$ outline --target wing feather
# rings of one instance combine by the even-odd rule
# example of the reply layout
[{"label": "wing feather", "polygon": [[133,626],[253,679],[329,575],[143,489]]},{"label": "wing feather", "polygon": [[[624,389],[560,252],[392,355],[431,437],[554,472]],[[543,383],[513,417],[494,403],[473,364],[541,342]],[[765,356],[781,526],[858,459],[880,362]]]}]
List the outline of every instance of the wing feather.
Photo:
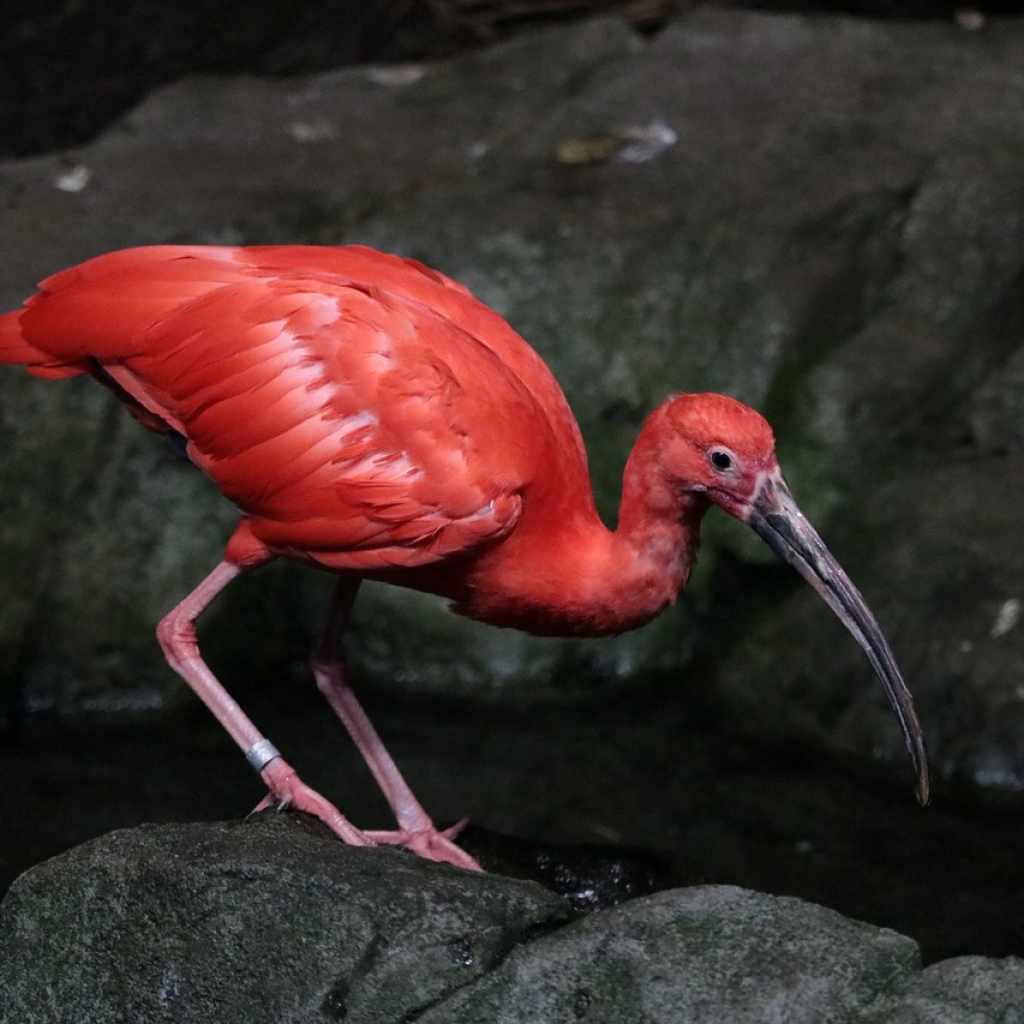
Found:
[{"label": "wing feather", "polygon": [[[515,524],[530,469],[525,460],[503,458],[497,433],[480,404],[479,393],[490,393],[497,403],[531,402],[529,393],[493,353],[430,309],[364,289],[322,285],[307,295],[308,281],[276,278],[237,283],[204,296],[179,317],[170,314],[151,330],[144,363],[147,387],[180,418],[192,458],[251,519],[254,534],[267,545],[338,569],[422,565],[500,538]],[[480,458],[489,447],[488,458],[502,469],[490,471]]]},{"label": "wing feather", "polygon": [[187,437],[189,456],[250,519],[252,533],[271,549],[338,569],[365,571],[424,565],[495,542],[515,528],[526,493],[543,489],[545,473],[588,501],[590,491],[581,436],[559,386],[537,354],[497,315],[476,301],[464,287],[421,265],[365,249],[157,247],[109,254],[46,280],[17,323],[48,373],[96,362],[151,415],[144,423],[164,423]]}]

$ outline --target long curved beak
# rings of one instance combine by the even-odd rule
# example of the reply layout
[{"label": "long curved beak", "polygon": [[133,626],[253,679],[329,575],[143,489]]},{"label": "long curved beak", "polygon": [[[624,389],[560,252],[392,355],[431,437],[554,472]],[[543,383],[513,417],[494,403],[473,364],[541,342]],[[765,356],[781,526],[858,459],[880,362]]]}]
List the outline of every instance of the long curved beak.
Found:
[{"label": "long curved beak", "polygon": [[862,647],[885,689],[888,698],[898,718],[917,778],[916,787],[918,801],[923,805],[929,801],[929,769],[924,737],[911,695],[896,664],[894,657],[873,615],[859,592],[813,528],[800,511],[781,475],[777,473],[766,477],[760,491],[750,505],[746,521],[777,555],[793,566],[825,601]]}]

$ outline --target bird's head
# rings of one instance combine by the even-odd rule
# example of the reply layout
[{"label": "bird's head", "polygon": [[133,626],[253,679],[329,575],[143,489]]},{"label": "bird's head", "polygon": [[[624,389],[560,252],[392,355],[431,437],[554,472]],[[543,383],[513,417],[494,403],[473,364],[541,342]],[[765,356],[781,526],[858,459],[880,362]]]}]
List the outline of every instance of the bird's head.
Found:
[{"label": "bird's head", "polygon": [[663,419],[659,431],[662,447],[660,461],[666,473],[680,491],[700,495],[741,521],[748,521],[749,509],[769,478],[779,475],[773,430],[761,415],[741,402],[720,394],[673,395],[657,412]]},{"label": "bird's head", "polygon": [[911,697],[881,630],[862,596],[799,509],[783,477],[776,457],[773,430],[760,414],[732,398],[716,394],[674,395],[654,415],[663,418],[654,431],[660,442],[662,472],[678,492],[702,497],[752,528],[780,558],[791,564],[824,600],[864,649],[899,719],[916,774],[918,799],[926,804],[929,790],[927,757],[923,737]]}]

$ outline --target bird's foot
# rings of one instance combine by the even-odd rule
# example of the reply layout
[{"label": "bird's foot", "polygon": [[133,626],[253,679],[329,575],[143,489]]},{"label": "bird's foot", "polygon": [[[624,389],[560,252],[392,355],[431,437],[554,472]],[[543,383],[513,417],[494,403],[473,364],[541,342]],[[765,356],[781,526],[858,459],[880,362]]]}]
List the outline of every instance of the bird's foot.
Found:
[{"label": "bird's foot", "polygon": [[483,871],[478,862],[453,842],[468,824],[468,817],[445,830],[437,830],[428,819],[417,821],[415,826],[389,831],[362,831],[357,828],[331,803],[301,780],[293,768],[279,756],[264,766],[260,773],[268,787],[268,794],[254,810],[259,811],[272,807],[283,809],[289,808],[311,814],[323,822],[345,843],[356,846],[398,845],[428,860],[451,864],[468,870]]},{"label": "bird's foot", "polygon": [[301,780],[293,769],[282,758],[278,757],[264,766],[260,773],[268,788],[268,794],[255,810],[259,811],[272,806],[283,809],[290,808],[310,814],[322,821],[345,843],[355,846],[376,846],[375,840],[357,828],[331,803]]},{"label": "bird's foot", "polygon": [[385,845],[398,845],[428,860],[450,864],[469,870],[481,872],[483,870],[477,861],[452,841],[468,825],[468,817],[445,830],[438,830],[431,823],[412,829],[401,828],[390,831],[366,831],[365,836],[375,843]]}]

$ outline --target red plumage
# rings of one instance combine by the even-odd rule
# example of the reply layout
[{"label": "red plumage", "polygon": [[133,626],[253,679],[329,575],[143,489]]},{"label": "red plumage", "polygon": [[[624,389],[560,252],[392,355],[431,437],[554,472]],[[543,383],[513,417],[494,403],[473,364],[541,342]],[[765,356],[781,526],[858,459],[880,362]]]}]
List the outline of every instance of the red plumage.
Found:
[{"label": "red plumage", "polygon": [[[421,565],[476,548],[507,533],[519,515],[522,491],[531,483],[532,467],[541,462],[588,493],[584,448],[561,390],[540,358],[498,317],[452,281],[419,265],[362,248],[268,247],[247,250],[197,247],[152,247],[108,254],[47,279],[24,311],[0,317],[0,362],[27,362],[31,372],[67,376],[100,368],[146,411],[146,426],[175,430],[188,439],[189,456],[249,518],[253,534],[272,550],[298,554],[332,568],[373,569]],[[544,420],[562,428],[538,434],[533,427]]]}]

